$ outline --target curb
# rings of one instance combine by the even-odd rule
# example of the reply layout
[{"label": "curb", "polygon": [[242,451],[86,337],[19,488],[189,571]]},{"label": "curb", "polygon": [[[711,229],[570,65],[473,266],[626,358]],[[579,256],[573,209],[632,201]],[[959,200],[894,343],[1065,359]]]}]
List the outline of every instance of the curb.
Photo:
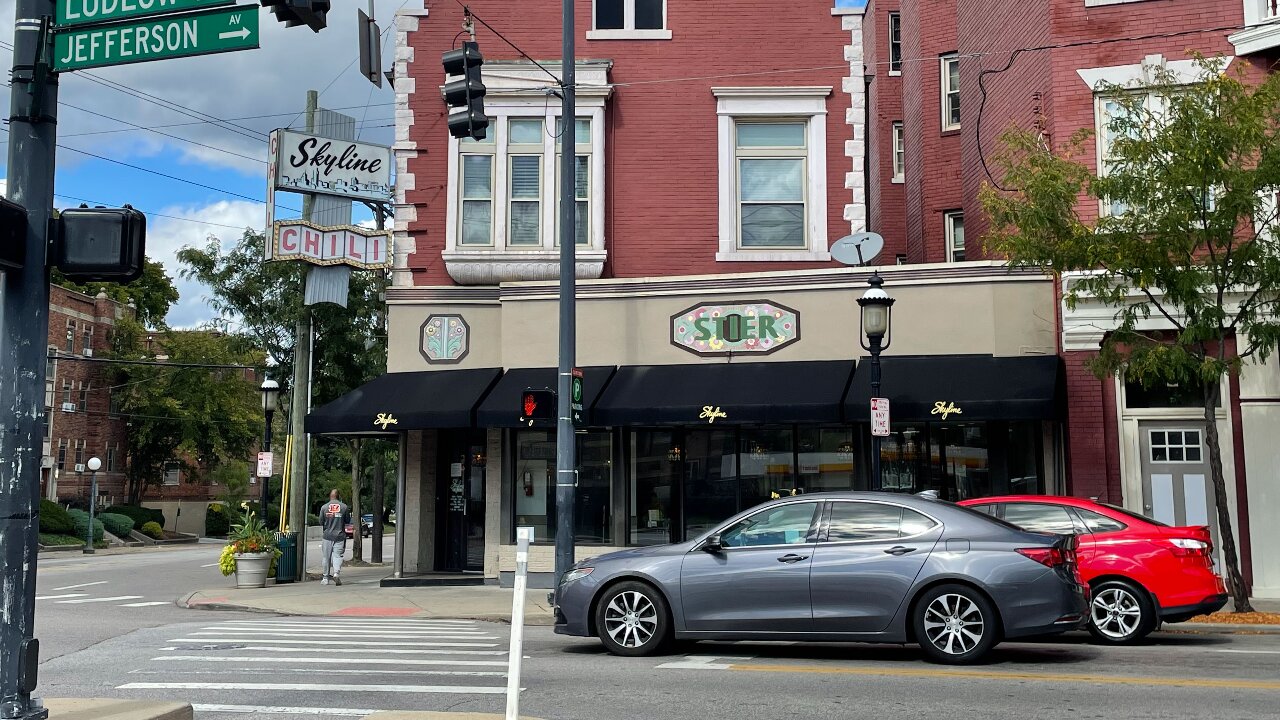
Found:
[{"label": "curb", "polygon": [[[196,591],[174,601],[178,607],[191,610],[234,611],[297,617],[335,617],[334,613],[306,612],[276,608],[264,608],[233,603],[212,601],[211,602],[190,602],[200,591]],[[458,613],[451,614],[411,615],[403,617],[407,619],[434,619],[467,620],[506,624],[510,624],[511,619],[509,614],[478,614]],[[526,613],[524,625],[529,626],[554,626],[554,617],[549,613],[541,616]],[[357,618],[362,617],[382,617],[375,615],[366,616],[345,614],[339,617]]]},{"label": "curb", "polygon": [[1199,634],[1280,634],[1280,625],[1262,624],[1197,623],[1187,622],[1169,625],[1162,628],[1162,632],[1193,632]]}]

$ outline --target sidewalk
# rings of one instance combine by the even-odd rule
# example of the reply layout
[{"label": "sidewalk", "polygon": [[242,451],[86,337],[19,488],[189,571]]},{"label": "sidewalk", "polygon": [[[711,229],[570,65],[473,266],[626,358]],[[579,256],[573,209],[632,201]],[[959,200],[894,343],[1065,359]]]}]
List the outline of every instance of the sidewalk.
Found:
[{"label": "sidewalk", "polygon": [[[261,589],[235,589],[233,578],[228,577],[225,586],[196,591],[178,600],[178,606],[194,609],[231,609],[303,616],[442,618],[510,622],[514,590],[490,585],[381,588],[377,583],[392,572],[391,566],[346,566],[342,571],[343,586],[323,585],[313,578],[301,583],[271,584]],[[526,591],[525,623],[529,625],[552,625],[553,617],[545,589]]]}]

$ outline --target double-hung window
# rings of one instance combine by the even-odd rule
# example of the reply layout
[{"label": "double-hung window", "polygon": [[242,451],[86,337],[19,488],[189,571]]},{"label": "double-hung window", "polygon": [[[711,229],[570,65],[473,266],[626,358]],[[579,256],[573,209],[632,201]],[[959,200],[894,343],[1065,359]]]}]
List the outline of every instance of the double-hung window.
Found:
[{"label": "double-hung window", "polygon": [[734,87],[711,89],[717,98],[719,121],[719,261],[747,261],[826,260],[830,258],[827,238],[826,100],[830,87]]},{"label": "double-hung window", "polygon": [[460,212],[458,242],[459,246],[492,246],[494,242],[494,205],[495,145],[492,131],[484,140],[477,141],[469,138],[460,142],[459,166],[460,184]]},{"label": "double-hung window", "polygon": [[508,242],[509,246],[540,246],[542,238],[542,213],[544,142],[544,118],[514,118],[509,121],[508,134]]},{"label": "double-hung window", "polygon": [[58,440],[58,445],[56,459],[56,467],[60,470],[65,470],[67,455],[67,440],[64,438]]},{"label": "double-hung window", "polygon": [[896,76],[901,74],[902,60],[901,27],[901,14],[897,11],[888,13],[888,40],[889,44],[888,53],[889,60],[888,69],[889,75]]},{"label": "double-hung window", "polygon": [[963,211],[947,211],[943,214],[944,222],[944,230],[948,262],[961,262],[965,260],[964,222]]},{"label": "double-hung window", "polygon": [[[1112,152],[1115,142],[1123,136],[1134,137],[1134,128],[1130,126],[1134,119],[1134,110],[1141,108],[1153,112],[1158,111],[1157,98],[1149,93],[1133,93],[1127,98],[1099,96],[1095,112],[1098,123],[1097,131],[1099,154],[1099,174],[1105,176],[1117,168],[1117,161]],[[1128,211],[1128,204],[1119,200],[1107,200],[1102,203],[1101,210],[1102,215],[1118,216],[1123,215]]]},{"label": "double-hung window", "polygon": [[667,28],[666,11],[667,0],[594,0],[592,29],[587,32],[587,40],[632,39],[671,39],[671,31]]},{"label": "double-hung window", "polygon": [[895,183],[904,183],[905,169],[905,159],[904,126],[902,121],[892,122],[891,131],[892,153],[892,176],[891,181]]},{"label": "double-hung window", "polygon": [[961,120],[960,109],[960,63],[958,54],[950,53],[940,57],[941,73],[941,128],[944,132],[959,129]]},{"label": "double-hung window", "polygon": [[[575,152],[574,163],[575,193],[574,226],[575,240],[578,246],[586,245],[589,241],[590,213],[591,157],[591,119],[577,118],[575,122]],[[559,191],[561,175],[559,170],[562,157],[558,141],[556,147],[557,152],[556,199],[558,209],[560,196]],[[560,238],[559,230],[560,215],[557,211],[556,218],[557,231],[555,241],[558,246]],[[556,118],[556,134],[558,138],[562,131],[561,119]]]}]

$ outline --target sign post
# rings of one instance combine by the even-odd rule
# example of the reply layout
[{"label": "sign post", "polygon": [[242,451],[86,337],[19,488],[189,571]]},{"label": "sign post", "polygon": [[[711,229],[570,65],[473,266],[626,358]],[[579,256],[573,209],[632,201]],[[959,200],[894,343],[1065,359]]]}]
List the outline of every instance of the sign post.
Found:
[{"label": "sign post", "polygon": [[103,25],[74,26],[54,33],[54,70],[58,72],[258,48],[259,44],[259,16],[257,6],[235,6],[216,10]]},{"label": "sign post", "polygon": [[516,528],[516,566],[510,636],[506,715],[506,720],[519,720],[519,698],[522,656],[524,615],[527,581],[528,553],[529,547],[534,538],[534,527],[522,526]]}]

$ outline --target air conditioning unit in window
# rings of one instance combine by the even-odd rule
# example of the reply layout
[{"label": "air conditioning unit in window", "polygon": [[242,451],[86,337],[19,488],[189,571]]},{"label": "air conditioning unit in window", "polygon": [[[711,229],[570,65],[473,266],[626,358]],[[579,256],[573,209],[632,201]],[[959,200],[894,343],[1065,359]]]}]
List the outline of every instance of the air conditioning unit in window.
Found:
[{"label": "air conditioning unit in window", "polygon": [[75,412],[77,408],[76,403],[71,403],[65,402],[61,404],[60,409],[64,412]]},{"label": "air conditioning unit in window", "polygon": [[83,473],[85,470],[85,464],[75,464],[74,469],[75,473]]},{"label": "air conditioning unit in window", "polygon": [[86,347],[83,351],[83,357],[93,358],[93,352],[91,348]]}]

